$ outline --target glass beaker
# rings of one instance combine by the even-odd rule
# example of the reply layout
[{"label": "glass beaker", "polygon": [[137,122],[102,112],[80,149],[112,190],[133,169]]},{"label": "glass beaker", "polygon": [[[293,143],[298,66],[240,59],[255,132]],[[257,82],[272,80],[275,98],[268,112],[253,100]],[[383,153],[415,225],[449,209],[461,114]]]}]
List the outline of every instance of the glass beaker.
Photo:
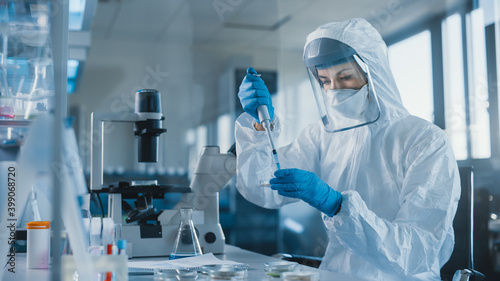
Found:
[{"label": "glass beaker", "polygon": [[175,259],[195,256],[202,255],[202,251],[200,246],[198,237],[192,219],[192,214],[193,208],[180,208],[180,223],[177,234],[173,249],[170,255],[170,259]]}]

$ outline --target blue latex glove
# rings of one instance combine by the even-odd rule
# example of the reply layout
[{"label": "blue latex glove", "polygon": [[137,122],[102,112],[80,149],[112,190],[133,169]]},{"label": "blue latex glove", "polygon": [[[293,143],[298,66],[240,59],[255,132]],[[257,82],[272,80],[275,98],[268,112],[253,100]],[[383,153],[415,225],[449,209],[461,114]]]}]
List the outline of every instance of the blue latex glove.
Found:
[{"label": "blue latex glove", "polygon": [[247,70],[247,74],[243,80],[239,88],[238,96],[245,112],[249,114],[255,119],[257,123],[260,123],[258,116],[257,109],[258,105],[266,105],[268,109],[271,120],[275,119],[274,118],[274,109],[272,105],[272,101],[271,96],[264,82],[260,77],[253,74],[257,74],[258,73],[251,66]]},{"label": "blue latex glove", "polygon": [[277,190],[279,195],[301,199],[322,212],[331,217],[333,217],[340,208],[342,197],[341,193],[335,190],[329,186],[312,172],[296,169],[281,169],[274,172],[275,177],[270,180],[271,189]]}]

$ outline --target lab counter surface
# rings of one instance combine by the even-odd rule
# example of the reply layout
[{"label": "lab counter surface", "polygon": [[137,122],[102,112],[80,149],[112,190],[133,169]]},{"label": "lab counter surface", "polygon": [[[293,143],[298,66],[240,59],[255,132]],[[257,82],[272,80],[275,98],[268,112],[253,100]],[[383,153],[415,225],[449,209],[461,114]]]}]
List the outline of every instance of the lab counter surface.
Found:
[{"label": "lab counter surface", "polygon": [[[281,280],[278,278],[267,278],[264,269],[264,262],[280,261],[278,259],[249,251],[230,245],[226,245],[226,253],[224,254],[215,255],[218,259],[225,260],[229,260],[247,264],[249,265],[247,278],[245,279],[250,281],[257,280]],[[12,273],[4,270],[2,278],[0,280],[11,281],[33,280],[42,281],[46,281],[50,280],[50,270],[42,270],[26,269],[26,253],[18,253],[16,256],[16,273]],[[354,278],[343,275],[344,274],[335,273],[301,265],[300,268],[303,271],[314,271],[319,272],[321,281],[341,280],[344,281],[361,281],[358,279]],[[154,280],[154,275],[141,275],[139,276],[129,276],[129,281],[141,281]],[[129,261],[159,261],[167,259],[169,257],[152,257],[150,258],[135,258]]]}]

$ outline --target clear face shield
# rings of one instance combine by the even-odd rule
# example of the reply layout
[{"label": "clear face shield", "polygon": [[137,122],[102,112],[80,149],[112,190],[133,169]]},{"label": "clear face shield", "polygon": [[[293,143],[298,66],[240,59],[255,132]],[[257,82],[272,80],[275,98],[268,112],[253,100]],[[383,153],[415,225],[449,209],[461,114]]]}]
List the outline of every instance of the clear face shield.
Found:
[{"label": "clear face shield", "polygon": [[326,61],[324,55],[320,62],[316,59],[311,61],[318,63],[313,65],[308,65],[308,61],[305,60],[310,80],[319,112],[326,131],[331,133],[349,130],[373,123],[379,119],[380,115],[380,108],[377,97],[375,87],[373,86],[370,71],[366,64],[353,51],[340,59],[337,54],[332,60],[332,56],[326,56]]}]

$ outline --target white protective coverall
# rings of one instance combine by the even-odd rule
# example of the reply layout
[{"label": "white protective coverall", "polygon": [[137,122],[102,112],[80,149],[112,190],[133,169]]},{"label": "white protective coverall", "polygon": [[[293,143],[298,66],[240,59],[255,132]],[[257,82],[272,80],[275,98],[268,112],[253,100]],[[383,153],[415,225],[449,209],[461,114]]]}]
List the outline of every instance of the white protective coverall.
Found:
[{"label": "white protective coverall", "polygon": [[[387,48],[378,32],[364,19],[353,19],[344,22],[324,24],[308,36],[306,43],[319,37],[329,37],[340,41],[352,47],[369,67],[380,103],[381,117],[375,123],[342,132],[332,133],[326,132],[321,122],[310,125],[291,144],[277,149],[282,168],[297,168],[313,172],[331,187],[342,193],[341,210],[332,218],[322,214],[330,240],[320,268],[368,280],[440,280],[440,269],[450,257],[454,246],[454,236],[452,224],[460,195],[460,181],[456,160],[444,132],[434,124],[409,114],[403,105],[387,59]],[[237,120],[235,132],[237,148],[237,189],[248,200],[265,208],[276,208],[298,200],[281,196],[268,187],[260,186],[260,181],[272,178],[273,164],[266,133],[254,130],[252,117],[244,112]],[[273,134],[278,139],[280,130],[279,120],[275,116]]]}]

